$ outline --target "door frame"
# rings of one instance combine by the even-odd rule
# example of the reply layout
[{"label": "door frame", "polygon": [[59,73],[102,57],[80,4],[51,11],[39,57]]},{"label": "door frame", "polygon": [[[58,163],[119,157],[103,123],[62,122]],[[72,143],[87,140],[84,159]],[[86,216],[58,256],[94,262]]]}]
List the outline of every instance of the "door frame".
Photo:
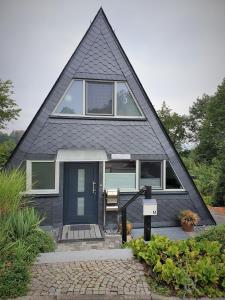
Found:
[{"label": "door frame", "polygon": [[96,165],[97,169],[98,185],[97,190],[96,188],[97,193],[96,198],[97,209],[96,210],[97,214],[96,218],[97,220],[97,224],[100,224],[101,222],[99,215],[100,217],[100,202],[102,190],[102,173],[101,169],[102,169],[99,161],[79,161],[75,162],[73,161],[69,162],[63,162],[63,167],[62,174],[63,172],[62,181],[62,217],[63,225],[65,225],[64,215],[65,203],[64,195],[65,181],[64,175],[65,169],[65,164],[80,164],[84,163],[85,164]]}]

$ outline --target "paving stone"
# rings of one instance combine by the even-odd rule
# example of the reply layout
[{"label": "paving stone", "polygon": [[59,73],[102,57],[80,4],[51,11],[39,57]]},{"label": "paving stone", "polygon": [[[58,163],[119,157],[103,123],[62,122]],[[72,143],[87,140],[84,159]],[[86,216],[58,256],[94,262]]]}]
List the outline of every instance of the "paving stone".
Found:
[{"label": "paving stone", "polygon": [[33,266],[32,273],[33,274],[29,289],[29,295],[41,295],[45,296],[50,295],[93,295],[130,296],[139,294],[142,295],[150,295],[150,291],[147,283],[145,279],[144,270],[140,263],[132,259],[125,260],[106,260],[90,261],[63,263],[37,264]]}]

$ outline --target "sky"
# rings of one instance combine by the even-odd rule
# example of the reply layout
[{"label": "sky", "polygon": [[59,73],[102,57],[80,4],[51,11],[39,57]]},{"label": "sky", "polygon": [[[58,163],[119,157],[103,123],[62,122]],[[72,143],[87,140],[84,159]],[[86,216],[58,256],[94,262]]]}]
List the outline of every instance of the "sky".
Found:
[{"label": "sky", "polygon": [[102,6],[120,42],[132,64],[155,108],[159,109],[163,101],[175,111],[182,114],[187,113],[189,108],[196,99],[204,94],[212,95],[225,76],[225,0],[84,0],[0,0],[0,78],[4,80],[9,79],[13,81],[14,87],[14,98],[22,110],[19,119],[8,124],[7,131],[18,130],[25,130],[44,100],[60,73],[82,38],[101,5]]}]

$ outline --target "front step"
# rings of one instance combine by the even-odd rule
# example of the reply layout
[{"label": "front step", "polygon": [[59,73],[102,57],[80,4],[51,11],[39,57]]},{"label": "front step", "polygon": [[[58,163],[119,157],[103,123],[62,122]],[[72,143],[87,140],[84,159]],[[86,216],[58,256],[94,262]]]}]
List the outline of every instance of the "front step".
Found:
[{"label": "front step", "polygon": [[71,251],[59,252],[55,252],[43,253],[39,256],[37,261],[36,264],[60,263],[68,262],[81,261],[102,260],[121,260],[132,259],[133,257],[132,250],[130,249],[111,249],[97,250],[93,249],[93,250]]}]

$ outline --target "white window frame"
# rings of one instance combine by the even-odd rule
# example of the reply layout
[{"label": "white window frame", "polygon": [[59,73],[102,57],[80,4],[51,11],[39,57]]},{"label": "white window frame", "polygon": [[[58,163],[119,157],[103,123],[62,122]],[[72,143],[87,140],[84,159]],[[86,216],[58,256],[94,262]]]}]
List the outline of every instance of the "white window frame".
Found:
[{"label": "white window frame", "polygon": [[163,161],[161,160],[140,160],[139,175],[139,187],[141,186],[140,183],[141,179],[140,175],[141,177],[141,163],[148,162],[159,162],[160,164],[161,175],[160,180],[161,184],[160,187],[152,187],[152,189],[157,191],[157,190],[161,191],[164,190],[164,176],[165,178],[164,174]]},{"label": "white window frame", "polygon": [[[172,165],[169,160],[163,160],[163,175],[164,173],[163,178],[164,178],[163,183],[163,190],[168,192],[169,191],[173,192],[174,191],[186,191],[183,186],[182,182],[177,174],[174,169]],[[167,189],[166,186],[166,162],[168,161],[171,167],[174,172],[175,176],[176,176],[180,183],[182,188],[180,189]]]},{"label": "white window frame", "polygon": [[[177,175],[175,171],[170,162],[171,161],[168,161],[170,164],[182,187],[182,189],[166,189],[166,164],[167,160],[135,160],[136,164],[136,175],[135,173],[136,179],[136,185],[135,189],[120,189],[120,191],[125,193],[134,192],[138,192],[140,188],[140,182],[141,166],[141,162],[161,162],[161,173],[162,179],[161,177],[162,185],[160,188],[153,188],[153,191],[164,192],[184,192],[186,191],[184,188],[180,179]],[[107,189],[106,188],[105,181],[105,173],[106,175],[105,169],[105,165],[106,161],[103,161],[103,190]],[[109,161],[114,161],[114,159],[113,159]],[[127,159],[123,159],[123,161],[125,160]]]},{"label": "white window frame", "polygon": [[[60,99],[58,103],[53,111],[52,116],[65,117],[75,118],[79,117],[86,118],[93,118],[120,119],[145,119],[145,115],[144,115],[142,110],[136,99],[127,82],[125,81],[100,80],[89,79],[85,80],[83,79],[75,78],[71,80],[71,81],[67,88]],[[86,83],[88,82],[112,83],[114,84],[113,91],[113,100],[112,107],[113,113],[108,115],[104,114],[98,114],[86,113],[87,105],[86,92],[87,94],[86,87]],[[82,81],[83,87],[83,110],[82,114],[74,114],[58,113],[56,112],[59,106],[64,99],[64,98],[74,81]],[[132,96],[136,105],[138,108],[141,114],[140,116],[123,116],[117,115],[117,83],[123,83],[127,86],[128,90]]]},{"label": "white window frame", "polygon": [[[59,163],[58,161],[50,160],[27,160],[26,163],[26,193],[29,194],[58,194],[59,192]],[[37,162],[46,163],[52,162],[55,163],[55,188],[53,189],[32,189],[32,164],[33,162]]]},{"label": "white window frame", "polygon": [[[138,160],[127,160],[128,161],[135,161],[135,186],[134,190],[133,188],[128,189],[130,188],[123,188],[121,189],[120,187],[120,192],[138,192],[139,190],[139,186],[137,174],[140,172],[138,171],[139,165]],[[105,168],[105,163],[111,161],[111,162],[116,161],[120,161],[118,160],[110,160],[108,161],[104,161],[103,164],[103,190],[106,189],[105,178],[105,173],[106,175]],[[123,161],[127,161],[123,159],[122,159],[120,160]]]}]

